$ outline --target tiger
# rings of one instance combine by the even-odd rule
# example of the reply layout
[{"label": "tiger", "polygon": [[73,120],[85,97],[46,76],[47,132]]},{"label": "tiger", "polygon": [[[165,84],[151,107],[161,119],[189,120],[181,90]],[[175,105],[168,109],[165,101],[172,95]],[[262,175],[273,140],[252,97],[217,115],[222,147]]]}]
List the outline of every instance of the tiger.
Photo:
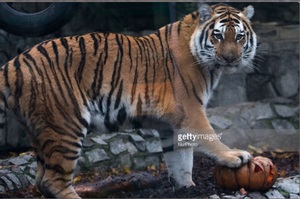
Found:
[{"label": "tiger", "polygon": [[216,135],[205,114],[208,101],[222,74],[235,72],[241,69],[253,67],[257,44],[256,34],[252,28],[250,20],[254,14],[254,8],[250,5],[241,11],[226,4],[218,4],[212,5],[200,4],[197,10],[187,15],[180,20],[169,24],[146,36],[134,37],[116,33],[105,33],[95,32],[82,35],[57,38],[42,42],[23,52],[1,67],[0,72],[0,121],[4,122],[3,113],[7,110],[12,110],[24,127],[35,151],[37,163],[36,186],[45,197],[68,198],[80,198],[72,184],[74,169],[80,156],[84,138],[89,131],[112,132],[127,129],[150,128],[160,132],[164,158],[170,180],[176,188],[196,186],[192,179],[193,155],[196,148],[219,163],[235,168],[250,161],[253,157],[246,151],[228,148],[219,138],[213,141],[199,140],[199,146],[175,147],[173,136],[182,133]]}]

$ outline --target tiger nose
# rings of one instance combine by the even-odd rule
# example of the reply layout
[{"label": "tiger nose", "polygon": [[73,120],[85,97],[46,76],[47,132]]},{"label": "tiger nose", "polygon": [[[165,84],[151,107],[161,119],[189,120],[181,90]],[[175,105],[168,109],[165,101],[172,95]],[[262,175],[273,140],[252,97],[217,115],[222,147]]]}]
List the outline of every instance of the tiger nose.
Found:
[{"label": "tiger nose", "polygon": [[223,54],[222,57],[224,60],[225,61],[229,64],[233,63],[237,58],[237,56],[233,54]]}]

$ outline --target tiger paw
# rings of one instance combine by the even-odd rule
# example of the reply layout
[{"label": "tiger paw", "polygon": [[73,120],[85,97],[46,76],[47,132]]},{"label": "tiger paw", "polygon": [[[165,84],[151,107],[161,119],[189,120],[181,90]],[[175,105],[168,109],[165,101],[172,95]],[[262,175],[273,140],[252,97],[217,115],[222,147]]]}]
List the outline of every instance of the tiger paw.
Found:
[{"label": "tiger paw", "polygon": [[250,161],[251,158],[252,160],[252,156],[249,152],[241,150],[228,150],[230,151],[226,151],[222,152],[220,156],[217,161],[221,164],[232,168],[236,168],[241,166],[241,165]]},{"label": "tiger paw", "polygon": [[169,177],[169,183],[170,181],[172,185],[174,190],[179,189],[183,187],[189,188],[188,187],[196,186],[196,184],[190,179],[185,179],[177,180],[172,177]]}]

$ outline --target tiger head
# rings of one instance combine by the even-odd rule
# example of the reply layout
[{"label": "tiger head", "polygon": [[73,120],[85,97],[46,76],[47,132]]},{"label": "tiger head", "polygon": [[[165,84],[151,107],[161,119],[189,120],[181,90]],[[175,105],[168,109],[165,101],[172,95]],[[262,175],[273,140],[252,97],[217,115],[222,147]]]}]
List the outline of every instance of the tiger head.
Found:
[{"label": "tiger head", "polygon": [[250,20],[254,13],[254,9],[251,5],[247,7],[242,11],[240,11],[224,4],[218,4],[210,7],[206,4],[201,4],[198,11],[200,15],[200,22],[192,36],[190,44],[191,52],[198,62],[205,68],[210,70],[215,69],[220,69],[225,72],[234,72],[238,69],[245,68],[252,68],[254,56],[256,52],[257,42],[256,35],[250,24]]}]

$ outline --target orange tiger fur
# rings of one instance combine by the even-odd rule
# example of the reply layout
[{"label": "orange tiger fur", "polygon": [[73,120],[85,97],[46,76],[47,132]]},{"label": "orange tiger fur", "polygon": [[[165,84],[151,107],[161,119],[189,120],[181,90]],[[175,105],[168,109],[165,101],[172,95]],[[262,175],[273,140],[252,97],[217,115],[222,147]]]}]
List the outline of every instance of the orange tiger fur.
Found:
[{"label": "orange tiger fur", "polygon": [[[72,175],[78,159],[83,140],[88,130],[92,128],[102,131],[113,131],[126,128],[138,127],[144,124],[143,119],[159,121],[167,124],[175,133],[182,132],[215,134],[212,129],[205,115],[205,107],[221,73],[228,68],[238,68],[246,58],[247,49],[252,53],[248,61],[252,61],[256,46],[255,34],[251,28],[249,20],[253,8],[249,7],[242,12],[225,5],[208,6],[203,4],[198,11],[186,16],[183,20],[167,25],[151,35],[137,38],[120,34],[113,34],[93,33],[80,36],[66,37],[43,42],[26,51],[4,65],[0,71],[0,90],[1,96],[7,108],[12,109],[26,128],[37,155],[38,168],[36,182],[39,189],[46,197],[73,198],[79,197],[74,190],[71,183]],[[175,179],[175,184],[180,187],[194,185],[191,178],[193,148],[186,148],[175,150],[169,150],[172,146],[165,146],[165,157],[170,177]],[[232,150],[226,146],[220,140],[212,142],[201,141],[201,150],[221,163],[233,167],[237,167],[251,158],[250,154],[244,151]],[[245,26],[246,30],[241,30],[232,17]],[[253,45],[246,47],[252,39]],[[222,34],[221,27],[227,27]],[[210,56],[210,51],[215,53],[214,57]],[[214,45],[215,49],[207,46]],[[205,55],[209,61],[204,60]],[[168,139],[173,139],[171,134]],[[205,47],[201,48],[202,42]]]}]

